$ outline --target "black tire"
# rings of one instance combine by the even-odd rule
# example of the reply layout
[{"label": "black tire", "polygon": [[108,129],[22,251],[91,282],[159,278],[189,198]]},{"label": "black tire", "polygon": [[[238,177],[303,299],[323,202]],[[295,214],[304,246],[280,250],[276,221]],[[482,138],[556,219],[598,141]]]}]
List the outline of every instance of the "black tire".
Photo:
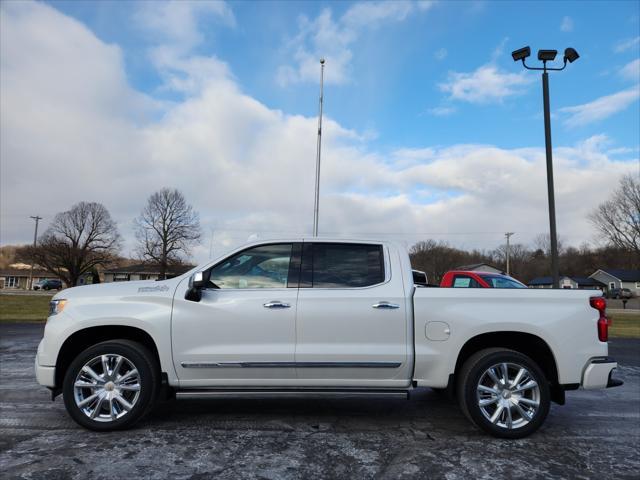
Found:
[{"label": "black tire", "polygon": [[[123,430],[131,427],[151,411],[158,395],[161,381],[159,367],[153,354],[143,345],[129,340],[117,339],[99,343],[86,349],[75,358],[65,373],[62,389],[64,403],[67,411],[74,421],[80,425],[91,430],[104,431]],[[76,403],[74,384],[82,368],[94,358],[108,354],[118,355],[126,358],[138,372],[139,386],[139,392],[133,407],[119,418],[108,421],[98,421],[89,417]]]},{"label": "black tire", "polygon": [[[544,374],[535,362],[525,355],[515,351],[502,348],[493,348],[480,351],[471,356],[464,364],[458,375],[457,382],[457,389],[460,407],[463,412],[476,426],[495,437],[513,439],[526,437],[536,431],[544,423],[550,408],[550,392],[549,383]],[[495,365],[504,363],[524,367],[532,379],[537,383],[538,391],[536,392],[538,404],[537,410],[526,424],[510,428],[492,422],[483,412],[479,404],[477,389],[486,371]],[[519,415],[509,404],[509,413],[514,412]],[[527,420],[522,417],[522,421]]]}]

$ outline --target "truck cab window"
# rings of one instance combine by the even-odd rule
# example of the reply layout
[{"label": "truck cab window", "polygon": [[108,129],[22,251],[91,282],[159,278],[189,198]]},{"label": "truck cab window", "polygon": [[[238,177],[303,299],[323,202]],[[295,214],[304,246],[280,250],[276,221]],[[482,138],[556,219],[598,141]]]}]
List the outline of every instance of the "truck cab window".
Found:
[{"label": "truck cab window", "polygon": [[269,288],[286,288],[292,249],[292,244],[275,244],[256,247],[243,251],[215,266],[210,271],[209,282],[221,289],[246,289]]},{"label": "truck cab window", "polygon": [[384,282],[385,276],[383,250],[381,245],[359,244],[348,244],[316,243],[313,247],[313,267],[312,282],[314,288],[353,288],[370,286]]}]

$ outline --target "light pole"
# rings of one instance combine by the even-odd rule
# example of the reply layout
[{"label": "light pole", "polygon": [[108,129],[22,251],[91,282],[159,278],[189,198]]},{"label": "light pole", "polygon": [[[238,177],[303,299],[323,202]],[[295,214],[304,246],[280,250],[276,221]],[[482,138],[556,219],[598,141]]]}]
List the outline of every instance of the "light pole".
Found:
[{"label": "light pole", "polygon": [[507,232],[505,233],[506,241],[506,274],[510,276],[510,237],[516,232]]},{"label": "light pole", "polygon": [[316,171],[314,212],[313,233],[314,238],[318,236],[319,199],[320,177],[321,144],[323,107],[323,83],[325,59],[321,57],[320,62],[321,68],[320,85],[319,108],[317,144]]},{"label": "light pole", "polygon": [[554,189],[553,175],[552,152],[550,118],[549,88],[548,81],[548,71],[561,71],[566,67],[567,62],[572,63],[580,57],[574,48],[566,48],[564,53],[563,66],[558,68],[547,67],[547,61],[554,61],[557,54],[557,50],[538,50],[538,60],[543,62],[543,67],[531,67],[525,64],[525,60],[532,53],[528,46],[512,52],[512,57],[514,61],[522,61],[523,66],[529,70],[543,71],[542,75],[543,95],[545,138],[549,216],[550,226],[551,266],[553,282],[553,288],[559,288],[558,252],[557,241]]},{"label": "light pole", "polygon": [[[34,239],[33,246],[35,250],[35,248],[37,244],[37,240],[38,224],[42,217],[40,217],[36,215],[37,216],[30,216],[30,218],[35,220],[35,224]],[[29,279],[28,290],[31,290],[33,286],[33,273],[34,267],[33,262],[32,260]]]}]

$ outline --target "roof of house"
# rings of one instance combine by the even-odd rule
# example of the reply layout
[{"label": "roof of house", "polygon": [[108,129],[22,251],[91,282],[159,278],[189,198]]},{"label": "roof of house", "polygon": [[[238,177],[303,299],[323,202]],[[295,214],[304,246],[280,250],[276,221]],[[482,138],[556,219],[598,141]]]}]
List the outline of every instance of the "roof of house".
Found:
[{"label": "roof of house", "polygon": [[498,271],[502,271],[501,269],[493,265],[486,263],[475,263],[477,264],[473,264],[456,267],[455,270],[466,271],[472,271],[480,268],[481,267],[489,267]]},{"label": "roof of house", "polygon": [[[11,268],[0,270],[0,277],[14,276],[17,277],[29,277],[31,270],[29,269],[22,269]],[[38,269],[33,269],[33,277],[57,278],[57,276],[46,271]]]},{"label": "roof of house", "polygon": [[636,282],[640,281],[640,270],[622,269],[599,269],[602,271],[622,281],[629,282]]},{"label": "roof of house", "polygon": [[548,277],[539,277],[535,278],[528,283],[528,285],[532,286],[533,285],[549,285],[553,284],[553,280],[552,277],[546,276]]},{"label": "roof of house", "polygon": [[[158,264],[150,263],[143,263],[127,266],[110,268],[104,271],[105,274],[151,274],[160,275],[160,267]],[[181,274],[186,272],[194,267],[193,265],[183,264],[176,265],[167,265],[167,273],[172,274]]]},{"label": "roof of house", "polygon": [[[606,286],[602,283],[595,279],[588,277],[584,277],[564,275],[560,275],[559,278],[569,278],[580,286],[588,286],[601,287]],[[529,286],[546,285],[553,285],[553,278],[549,276],[541,277],[535,278],[528,283]]]},{"label": "roof of house", "polygon": [[577,277],[573,276],[575,277],[569,277],[581,286],[590,286],[603,287],[606,285],[605,284],[593,278],[587,277]]}]

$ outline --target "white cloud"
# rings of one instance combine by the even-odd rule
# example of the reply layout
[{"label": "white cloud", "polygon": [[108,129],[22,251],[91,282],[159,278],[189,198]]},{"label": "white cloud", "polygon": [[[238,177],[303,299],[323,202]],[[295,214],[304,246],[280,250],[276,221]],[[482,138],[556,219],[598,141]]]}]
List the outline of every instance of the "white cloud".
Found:
[{"label": "white cloud", "polygon": [[[311,231],[314,182],[316,119],[273,110],[241,91],[223,63],[223,72],[207,75],[212,65],[190,56],[181,57],[184,79],[190,86],[183,100],[159,105],[128,85],[120,48],[103,43],[78,22],[42,3],[3,3],[2,8],[1,40],[0,128],[2,243],[30,241],[33,225],[27,216],[37,214],[45,217],[44,226],[58,212],[81,200],[100,201],[110,210],[126,240],[125,255],[132,250],[131,220],[138,214],[148,194],[163,186],[178,187],[201,214],[205,233],[214,229],[213,252],[217,255],[257,234],[258,238],[307,234]],[[320,221],[321,234],[386,236],[412,242],[432,236],[449,240],[460,246],[490,248],[502,241],[502,231],[518,231],[522,242],[547,229],[545,161],[544,149],[505,149],[488,145],[425,146],[415,149],[398,149],[388,154],[373,149],[364,137],[327,118],[324,134]],[[610,159],[606,139],[595,137],[580,144],[556,149],[555,164],[559,234],[575,245],[592,235],[585,214],[608,195],[621,174],[637,168],[637,161],[621,162]],[[209,237],[194,253],[200,262],[209,255]],[[47,42],[39,41],[45,31]],[[497,232],[488,236],[477,232]]]},{"label": "white cloud", "polygon": [[151,35],[169,42],[176,48],[185,51],[203,42],[203,35],[198,27],[200,23],[211,18],[217,18],[223,23],[232,27],[236,25],[234,14],[224,1],[173,0],[158,2],[146,2],[138,4],[135,19],[136,23]]},{"label": "white cloud", "polygon": [[303,82],[319,82],[319,58],[325,58],[327,65],[325,72],[325,83],[345,84],[351,79],[350,64],[353,57],[352,46],[366,29],[374,29],[390,22],[402,22],[413,12],[424,12],[431,8],[434,2],[419,2],[400,0],[396,1],[361,2],[354,4],[339,18],[334,20],[331,9],[325,9],[313,20],[303,15],[299,18],[297,35],[286,43],[285,50],[294,60],[293,64],[285,64],[278,67],[276,74],[276,81],[281,86]]},{"label": "white cloud", "polygon": [[447,116],[452,114],[456,112],[456,108],[454,107],[442,106],[438,107],[435,107],[428,109],[428,113],[429,113],[436,116]]},{"label": "white cloud", "polygon": [[236,27],[235,16],[225,1],[172,0],[159,2],[145,2],[137,4],[137,9],[134,15],[134,21],[138,27],[148,35],[154,46],[149,49],[149,57],[165,82],[160,89],[173,90],[183,92],[194,92],[201,88],[203,83],[212,78],[232,77],[227,65],[213,57],[206,57],[191,55],[192,50],[203,43],[205,39],[199,27],[205,23],[215,22],[228,27]]},{"label": "white cloud", "polygon": [[640,82],[640,59],[636,59],[623,66],[619,71],[619,73],[624,79],[636,82]]},{"label": "white cloud", "polygon": [[450,72],[447,82],[439,84],[440,90],[449,94],[450,99],[465,101],[478,104],[496,102],[500,102],[506,98],[520,93],[523,87],[531,83],[534,79],[525,72],[511,73],[502,71],[496,66],[492,64],[486,64],[469,73]]},{"label": "white cloud", "polygon": [[613,47],[614,53],[621,53],[627,50],[637,48],[640,44],[640,36],[620,41]]},{"label": "white cloud", "polygon": [[569,115],[564,121],[565,126],[572,127],[582,126],[602,120],[626,109],[640,97],[640,85],[635,85],[634,87],[609,95],[601,97],[593,101],[580,105],[561,108],[560,112]]},{"label": "white cloud", "polygon": [[522,89],[535,80],[525,72],[513,73],[502,70],[496,65],[501,57],[510,38],[504,37],[492,52],[490,61],[471,72],[460,72],[450,71],[446,82],[437,85],[441,91],[449,94],[449,99],[469,102],[478,104],[499,103],[508,97],[522,93]]},{"label": "white cloud", "polygon": [[572,32],[574,28],[574,23],[571,17],[567,16],[564,16],[562,20],[560,27],[561,32]]},{"label": "white cloud", "polygon": [[446,58],[448,54],[448,53],[447,49],[443,48],[441,48],[434,53],[434,57],[438,60],[442,60]]}]

